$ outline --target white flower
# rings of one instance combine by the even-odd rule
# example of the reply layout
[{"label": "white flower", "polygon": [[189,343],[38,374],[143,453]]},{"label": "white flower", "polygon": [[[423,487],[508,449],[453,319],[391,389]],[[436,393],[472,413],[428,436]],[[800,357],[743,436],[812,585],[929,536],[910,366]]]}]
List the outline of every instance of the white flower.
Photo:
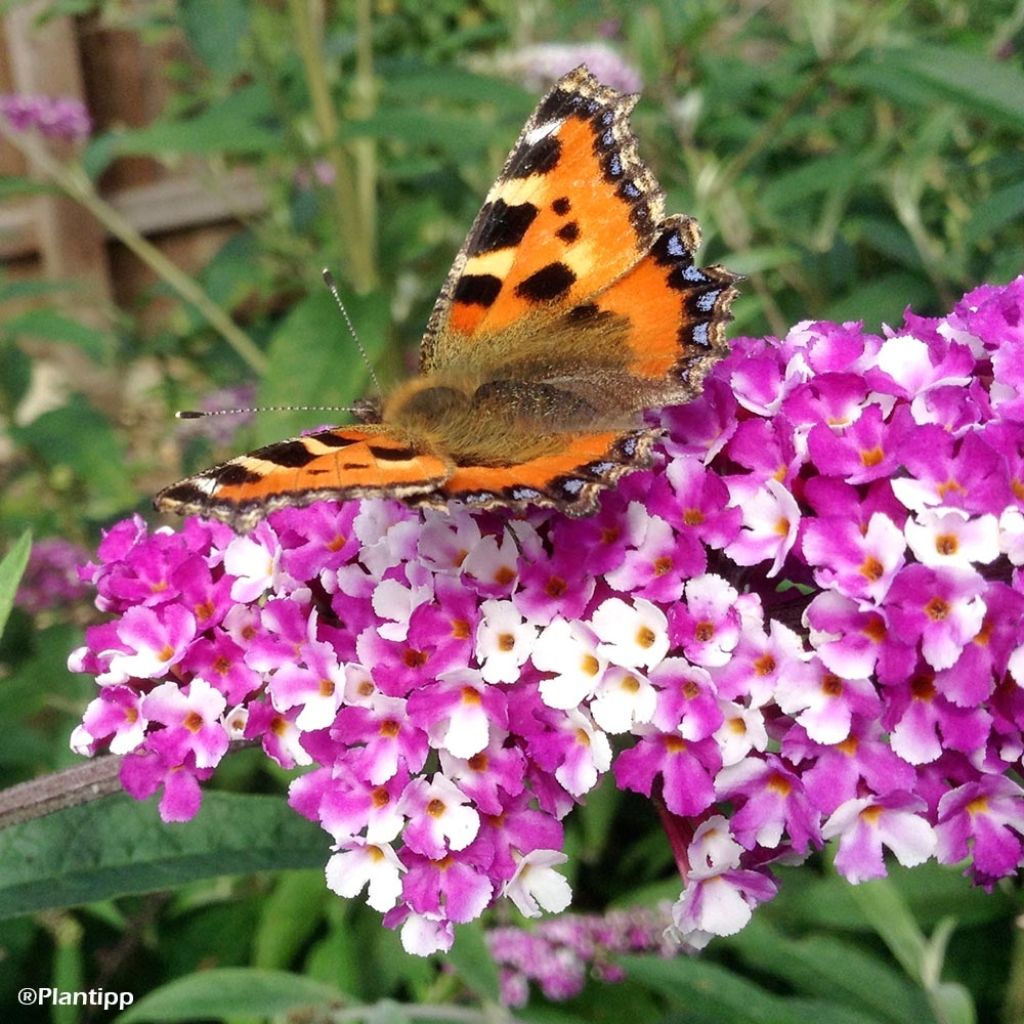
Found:
[{"label": "white flower", "polygon": [[563,761],[555,771],[556,780],[574,797],[578,797],[593,788],[599,776],[610,768],[612,756],[611,746],[605,733],[597,728],[587,715],[579,711],[567,711],[561,727],[572,734],[573,740]]},{"label": "white flower", "polygon": [[503,588],[509,586],[518,576],[519,555],[514,538],[509,531],[504,531],[500,545],[494,536],[487,535],[474,544],[462,563],[462,568],[464,572],[483,583]]},{"label": "white flower", "polygon": [[[222,718],[222,723],[231,741],[236,741],[244,739],[245,729],[248,721],[249,709],[245,704],[239,704],[228,711]],[[113,752],[113,743],[110,748]]]},{"label": "white flower", "polygon": [[608,598],[596,609],[591,620],[594,631],[602,642],[597,646],[598,655],[617,665],[628,668],[646,667],[651,669],[666,656],[669,646],[667,618],[661,610],[650,601],[637,597],[631,605],[619,598]]},{"label": "white flower", "polygon": [[382,914],[396,906],[402,890],[401,874],[405,869],[390,845],[365,843],[360,839],[354,839],[330,858],[326,866],[326,879],[329,889],[344,897],[353,898],[368,886],[367,903]]},{"label": "white flower", "polygon": [[768,738],[761,707],[747,707],[741,704],[719,699],[719,706],[724,718],[723,723],[713,735],[721,753],[723,768],[740,763],[753,749],[762,752],[767,749]]},{"label": "white flower", "polygon": [[1024,513],[1018,507],[1008,507],[1003,511],[999,521],[1000,536],[999,540],[1000,550],[1007,554],[1012,564],[1019,566],[1024,565]]},{"label": "white flower", "polygon": [[568,710],[576,707],[592,694],[607,665],[607,660],[599,655],[596,637],[583,623],[571,623],[557,616],[541,633],[534,645],[531,657],[534,665],[544,671],[557,673],[541,681],[539,691],[541,698],[548,707],[561,710]]},{"label": "white flower", "polygon": [[571,889],[567,880],[555,870],[553,866],[567,862],[566,854],[553,850],[533,850],[520,860],[514,876],[505,885],[503,892],[526,917],[539,917],[542,910],[552,913],[561,913],[571,902]]},{"label": "white flower", "polygon": [[998,558],[1000,547],[999,526],[994,515],[986,514],[971,518],[960,509],[923,510],[906,521],[904,531],[908,544],[919,561],[928,566],[951,566],[970,569],[975,562],[988,563]]},{"label": "white flower", "polygon": [[259,540],[254,535],[236,536],[229,544],[225,552],[223,561],[225,572],[236,578],[232,584],[230,594],[232,600],[241,603],[253,602],[269,589],[277,589],[281,576],[280,567],[281,549],[272,533],[269,538],[263,534]]},{"label": "white flower", "polygon": [[469,553],[481,540],[480,530],[475,517],[464,509],[456,506],[445,513],[426,510],[418,547],[419,556],[426,565],[438,571],[447,572],[461,569]]},{"label": "white flower", "polygon": [[530,655],[537,635],[536,627],[524,621],[522,615],[511,601],[487,600],[481,604],[482,619],[477,629],[475,653],[480,664],[482,678],[489,683],[513,683],[519,678],[520,668]]},{"label": "white flower", "polygon": [[471,669],[463,669],[444,674],[440,679],[447,689],[459,688],[459,701],[452,706],[446,715],[432,725],[429,731],[431,742],[438,750],[446,750],[456,758],[469,759],[487,747],[491,728],[493,723],[485,702],[487,688],[479,673]]},{"label": "white flower", "polygon": [[342,704],[369,707],[373,705],[374,699],[380,693],[368,669],[362,665],[348,662],[345,666],[345,680]]},{"label": "white flower", "polygon": [[657,705],[657,692],[647,679],[636,671],[614,666],[606,671],[598,686],[590,706],[591,714],[598,725],[607,732],[615,734],[630,731],[635,725],[649,722],[653,716]]},{"label": "white flower", "polygon": [[373,590],[372,605],[374,611],[380,618],[392,620],[379,625],[377,631],[384,639],[397,642],[404,641],[407,637],[410,617],[415,609],[433,597],[433,575],[414,562],[406,568],[415,575],[414,569],[420,569],[424,578],[422,582],[411,579],[409,587],[397,579],[389,578],[380,581]]},{"label": "white flower", "polygon": [[435,915],[427,913],[421,914],[411,913],[402,926],[400,933],[402,945],[407,953],[423,957],[450,950],[454,940],[454,931],[452,922]]},{"label": "white flower", "polygon": [[688,877],[695,879],[707,878],[739,867],[743,848],[731,834],[727,819],[721,815],[714,815],[700,824],[696,830],[687,850],[687,859],[690,866]]}]

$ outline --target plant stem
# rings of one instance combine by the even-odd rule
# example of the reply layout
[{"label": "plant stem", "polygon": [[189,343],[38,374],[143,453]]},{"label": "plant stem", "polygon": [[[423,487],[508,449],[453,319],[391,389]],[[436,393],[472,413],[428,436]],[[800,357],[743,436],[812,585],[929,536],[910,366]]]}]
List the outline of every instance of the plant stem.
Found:
[{"label": "plant stem", "polygon": [[[375,279],[377,256],[377,176],[376,143],[373,138],[364,137],[352,141],[351,148],[355,164],[355,178],[359,212],[361,219],[361,241]],[[357,35],[356,72],[353,84],[352,117],[362,120],[370,118],[376,107],[376,88],[373,70],[372,0],[357,0]]]},{"label": "plant stem", "polygon": [[42,817],[54,812],[93,801],[120,791],[119,771],[123,757],[115,755],[105,755],[75,766],[0,791],[0,829],[23,822]]},{"label": "plant stem", "polygon": [[266,358],[252,340],[202,288],[194,279],[179,268],[156,247],[140,234],[128,220],[97,193],[91,181],[80,166],[59,162],[33,135],[14,132],[0,117],[0,134],[26,156],[32,166],[43,174],[67,195],[86,209],[117,239],[137,256],[183,299],[195,307],[253,371],[262,376],[267,367]]},{"label": "plant stem", "polygon": [[[339,236],[347,250],[349,279],[356,293],[367,293],[376,286],[377,280],[373,242],[370,237],[376,227],[372,198],[369,209],[362,208],[366,198],[361,193],[365,183],[353,170],[349,154],[340,140],[340,126],[335,112],[322,51],[322,5],[320,0],[289,0],[298,51],[302,60],[314,116],[322,145],[336,173],[332,189]],[[359,53],[357,57],[357,92],[361,76],[367,76],[372,90],[372,66],[367,66],[366,44],[360,31]],[[367,0],[360,0],[359,18],[361,27],[370,14],[362,12]],[[361,160],[370,172],[374,170],[373,163],[367,165],[365,155]],[[375,178],[370,181],[375,191]]]}]

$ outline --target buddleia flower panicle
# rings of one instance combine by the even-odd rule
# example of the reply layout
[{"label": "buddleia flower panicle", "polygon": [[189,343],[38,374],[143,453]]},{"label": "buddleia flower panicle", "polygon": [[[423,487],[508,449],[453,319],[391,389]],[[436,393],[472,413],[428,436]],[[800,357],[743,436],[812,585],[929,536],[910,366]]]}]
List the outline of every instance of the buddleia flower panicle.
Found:
[{"label": "buddleia flower panicle", "polygon": [[[130,518],[110,528],[83,574],[108,620],[91,628],[70,666],[96,677],[97,691],[71,741],[78,753],[122,752],[124,788],[140,799],[159,792],[162,817],[182,821],[198,811],[202,785],[235,739],[260,743],[272,761],[304,770],[289,788],[292,807],[324,828],[327,885],[346,897],[364,896],[415,954],[448,949],[455,928],[506,897],[526,916],[565,911],[572,896],[562,873],[563,820],[605,776],[655,803],[681,871],[681,890],[670,914],[672,937],[692,949],[739,930],[778,887],[771,865],[801,860],[832,840],[839,872],[854,883],[886,874],[886,852],[905,865],[967,862],[967,874],[984,887],[1018,872],[1024,848],[1024,801],[1019,783],[1024,732],[1024,283],[971,290],[941,319],[908,315],[902,326],[871,335],[856,323],[804,322],[780,338],[740,338],[694,402],[651,415],[666,431],[654,469],[625,477],[591,518],[414,511],[396,502],[373,500],[281,510],[243,537],[221,524],[191,519],[177,532]],[[547,982],[520,963],[508,974],[510,1000],[530,979]]]}]

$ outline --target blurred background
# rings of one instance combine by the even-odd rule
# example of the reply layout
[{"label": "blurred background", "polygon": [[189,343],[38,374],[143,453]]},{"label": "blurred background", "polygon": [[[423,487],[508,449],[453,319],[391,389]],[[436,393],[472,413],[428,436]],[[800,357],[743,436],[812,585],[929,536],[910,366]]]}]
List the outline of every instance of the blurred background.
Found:
[{"label": "blurred background", "polygon": [[[334,417],[296,413],[175,422],[174,410],[261,404],[348,404],[363,393],[367,373],[319,276],[332,268],[350,313],[385,382],[409,373],[430,307],[474,215],[536,99],[555,77],[584,61],[606,84],[643,95],[632,119],[642,154],[667,193],[667,211],[695,214],[705,234],[701,258],[747,275],[733,334],[781,334],[802,319],[863,320],[870,328],[945,311],[973,284],[1006,282],[1024,271],[1024,1],[844,0],[582,2],[474,0],[58,0],[5,1],[0,25],[0,552],[30,529],[34,548],[0,647],[0,711],[9,724],[0,753],[5,785],[72,764],[66,739],[93,687],[64,668],[67,655],[97,613],[74,571],[107,525],[135,511],[150,517],[150,495],[187,471]],[[737,939],[715,942],[698,961],[634,957],[627,981],[612,985],[593,977],[567,1002],[535,992],[522,1020],[824,1021],[1024,1021],[1024,943],[1015,922],[1024,902],[1017,891],[973,892],[956,873],[929,868],[895,874],[881,904],[853,895],[822,862],[786,878],[782,895]],[[17,1010],[13,993],[30,978],[146,993],[224,966],[290,970],[330,983],[366,1003],[400,999],[406,1006],[374,1020],[415,1020],[446,1001],[474,1013],[490,967],[482,940],[452,973],[405,956],[376,916],[326,893],[313,848],[303,870],[229,877],[230,863],[179,876],[175,890],[0,921],[0,1005],[4,1020],[41,1020],[41,1011]],[[678,891],[669,851],[647,806],[604,787],[574,823],[571,849],[578,910],[653,903]],[[285,780],[243,751],[217,775],[220,789],[280,794]],[[96,1009],[53,1015],[60,1021],[113,1019]],[[177,1006],[178,1020],[231,1018]]]}]

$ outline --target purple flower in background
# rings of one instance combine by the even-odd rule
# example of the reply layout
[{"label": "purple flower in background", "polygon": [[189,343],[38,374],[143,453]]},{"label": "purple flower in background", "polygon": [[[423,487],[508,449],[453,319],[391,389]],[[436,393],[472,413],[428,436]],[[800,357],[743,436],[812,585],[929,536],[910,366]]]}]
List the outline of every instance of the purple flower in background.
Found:
[{"label": "purple flower in background", "polygon": [[140,798],[159,791],[166,821],[194,815],[204,782],[233,739],[256,740],[279,765],[311,767],[290,786],[292,807],[324,827],[328,885],[342,896],[364,896],[413,953],[450,947],[455,927],[505,897],[528,916],[560,912],[569,904],[562,821],[608,771],[620,787],[646,795],[657,808],[683,879],[678,901],[657,920],[640,918],[635,946],[610,921],[564,917],[527,932],[501,928],[490,939],[510,1004],[524,1001],[530,981],[559,998],[577,992],[590,964],[610,978],[609,952],[660,946],[664,929],[690,949],[739,930],[777,890],[772,864],[797,861],[834,839],[837,870],[853,882],[884,875],[887,851],[905,865],[968,860],[967,873],[985,887],[1017,872],[1024,856],[1024,793],[1015,781],[1024,747],[1024,288],[1024,279],[973,290],[949,316],[872,336],[855,324],[801,323],[784,338],[738,339],[692,403],[655,414],[666,431],[657,464],[606,493],[596,516],[573,521],[553,512],[476,517],[456,505],[443,514],[376,500],[281,510],[243,538],[219,524],[188,520],[178,533],[132,519],[112,526],[83,574],[110,620],[90,628],[69,664],[96,677],[99,689],[71,740],[76,752],[124,752],[124,788]]},{"label": "purple flower in background", "polygon": [[239,430],[253,422],[253,413],[233,411],[247,409],[256,401],[257,388],[255,384],[247,383],[233,387],[219,388],[207,393],[200,399],[198,411],[211,414],[206,416],[183,419],[177,427],[176,435],[181,441],[204,437],[214,445],[227,447],[232,443]]},{"label": "purple flower in background", "polygon": [[35,614],[75,604],[90,595],[89,587],[79,578],[78,567],[88,559],[88,552],[80,546],[62,538],[48,537],[33,543],[26,568],[15,597],[15,604],[30,613]]},{"label": "purple flower in background", "polygon": [[41,95],[0,94],[0,114],[15,131],[22,132],[37,131],[48,137],[74,141],[86,140],[92,132],[92,121],[84,104],[77,99],[52,97]]},{"label": "purple flower in background", "polygon": [[605,41],[584,43],[542,43],[525,46],[498,59],[499,68],[502,72],[519,77],[526,88],[537,93],[547,89],[553,82],[583,63],[599,81],[612,88],[625,93],[636,93],[642,89],[643,83],[639,73]]}]

